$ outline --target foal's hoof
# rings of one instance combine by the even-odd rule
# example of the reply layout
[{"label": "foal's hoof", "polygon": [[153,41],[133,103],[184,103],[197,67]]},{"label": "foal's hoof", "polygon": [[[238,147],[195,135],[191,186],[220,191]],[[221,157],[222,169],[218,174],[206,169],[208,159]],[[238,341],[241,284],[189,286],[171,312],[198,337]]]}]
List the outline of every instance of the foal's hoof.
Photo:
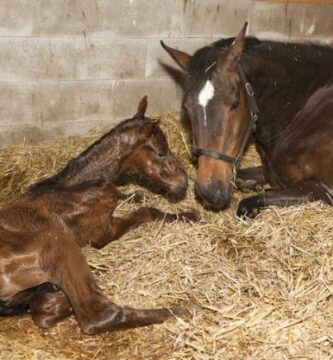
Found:
[{"label": "foal's hoof", "polygon": [[258,207],[252,205],[252,201],[249,201],[249,199],[244,199],[239,203],[238,208],[236,213],[237,217],[242,218],[249,218],[253,219],[254,218],[258,215],[259,211]]},{"label": "foal's hoof", "polygon": [[189,316],[193,316],[194,313],[197,313],[202,311],[203,309],[201,306],[193,304],[194,305],[189,305],[184,307],[180,307],[170,308],[169,310],[172,314],[173,315],[177,317]]},{"label": "foal's hoof", "polygon": [[200,215],[199,211],[193,210],[192,211],[184,212],[179,213],[179,217],[182,221],[189,222],[197,222],[201,220],[201,213]]},{"label": "foal's hoof", "polygon": [[142,203],[144,200],[144,193],[142,191],[138,190],[139,191],[135,191],[132,195],[132,196],[131,200],[135,203]]}]

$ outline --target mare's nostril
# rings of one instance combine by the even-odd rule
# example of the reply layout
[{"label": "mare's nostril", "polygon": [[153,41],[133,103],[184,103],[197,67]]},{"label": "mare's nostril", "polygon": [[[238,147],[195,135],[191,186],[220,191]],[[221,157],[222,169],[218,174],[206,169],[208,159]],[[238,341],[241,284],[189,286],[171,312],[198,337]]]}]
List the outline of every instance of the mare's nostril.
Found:
[{"label": "mare's nostril", "polygon": [[202,187],[197,181],[195,187],[195,191],[198,196],[202,199],[204,203],[210,207],[221,210],[227,208],[229,204],[230,195],[228,190],[226,190],[222,182],[218,181],[210,184],[206,187]]}]

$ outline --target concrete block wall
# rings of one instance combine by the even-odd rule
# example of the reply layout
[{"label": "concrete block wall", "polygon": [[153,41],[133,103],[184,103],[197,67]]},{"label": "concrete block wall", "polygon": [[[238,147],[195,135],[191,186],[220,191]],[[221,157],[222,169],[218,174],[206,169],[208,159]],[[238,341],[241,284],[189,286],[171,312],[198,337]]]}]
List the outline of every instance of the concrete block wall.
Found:
[{"label": "concrete block wall", "polygon": [[62,136],[83,133],[94,127],[109,127],[134,113],[139,99],[146,93],[149,97],[149,112],[178,111],[180,107],[181,92],[160,65],[160,61],[174,65],[158,44],[162,38],[170,45],[190,52],[221,37],[235,35],[247,19],[250,23],[250,33],[263,37],[276,38],[294,38],[331,42],[333,33],[333,4],[320,4],[320,0],[310,0],[303,3],[289,3],[271,0],[30,0],[1,0],[0,5],[0,146],[22,141],[36,142]]}]

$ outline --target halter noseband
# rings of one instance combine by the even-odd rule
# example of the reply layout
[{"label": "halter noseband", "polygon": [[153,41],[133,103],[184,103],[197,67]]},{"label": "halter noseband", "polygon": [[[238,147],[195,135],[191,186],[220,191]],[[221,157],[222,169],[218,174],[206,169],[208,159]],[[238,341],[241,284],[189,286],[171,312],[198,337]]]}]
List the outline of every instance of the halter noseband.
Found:
[{"label": "halter noseband", "polygon": [[252,131],[254,131],[259,115],[259,111],[257,103],[255,99],[254,92],[251,83],[248,82],[243,69],[242,65],[238,61],[237,66],[238,73],[246,91],[248,103],[250,110],[251,117],[244,137],[242,141],[239,153],[236,157],[232,157],[221,153],[217,151],[198,147],[193,144],[192,149],[192,154],[197,157],[199,157],[203,155],[209,157],[227,162],[233,164],[235,170],[239,164]]}]

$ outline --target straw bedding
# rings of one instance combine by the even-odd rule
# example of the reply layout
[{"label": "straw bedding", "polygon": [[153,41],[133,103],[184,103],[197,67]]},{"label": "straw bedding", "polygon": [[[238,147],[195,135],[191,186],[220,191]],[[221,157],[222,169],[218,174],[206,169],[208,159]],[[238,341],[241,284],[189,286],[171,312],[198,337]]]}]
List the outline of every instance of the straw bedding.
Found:
[{"label": "straw bedding", "polygon": [[[155,359],[333,359],[333,235],[333,213],[331,207],[316,203],[282,209],[272,208],[262,212],[256,220],[242,221],[235,217],[236,205],[242,197],[251,195],[235,191],[230,210],[218,213],[207,212],[195,200],[193,194],[193,182],[195,170],[190,161],[186,134],[175,115],[162,115],[162,126],[167,132],[171,146],[185,166],[190,178],[190,188],[185,200],[177,204],[171,204],[163,198],[145,191],[145,203],[170,212],[195,208],[202,213],[202,221],[194,224],[178,222],[171,224],[157,223],[142,226],[101,250],[85,249],[85,253],[102,288],[116,303],[136,307],[153,307],[182,305],[190,303],[199,304],[205,309],[186,319],[172,319],[161,325],[90,337],[83,335],[73,317],[46,331],[36,328],[28,316],[0,319],[0,359]],[[68,160],[92,142],[99,134],[90,134],[84,137],[70,139],[35,146],[15,145],[0,151],[0,204],[3,205],[15,198],[30,184],[42,177],[52,174]],[[254,148],[250,148],[242,165],[255,165],[259,160]],[[126,214],[139,205],[125,201],[117,209],[117,214]],[[134,190],[137,186],[131,185],[124,190]]]}]

